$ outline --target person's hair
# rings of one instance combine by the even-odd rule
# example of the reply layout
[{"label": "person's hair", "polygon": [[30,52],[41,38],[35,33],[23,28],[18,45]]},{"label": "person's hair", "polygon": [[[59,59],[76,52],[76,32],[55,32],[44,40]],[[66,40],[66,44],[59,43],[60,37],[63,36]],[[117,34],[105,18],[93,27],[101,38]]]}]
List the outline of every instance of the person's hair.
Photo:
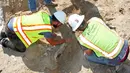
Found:
[{"label": "person's hair", "polygon": [[52,20],[54,21],[58,21],[56,17],[53,15],[52,16]]},{"label": "person's hair", "polygon": [[83,21],[80,26],[79,26],[77,30],[84,31],[86,29],[87,25],[88,24],[84,22],[86,21]]}]

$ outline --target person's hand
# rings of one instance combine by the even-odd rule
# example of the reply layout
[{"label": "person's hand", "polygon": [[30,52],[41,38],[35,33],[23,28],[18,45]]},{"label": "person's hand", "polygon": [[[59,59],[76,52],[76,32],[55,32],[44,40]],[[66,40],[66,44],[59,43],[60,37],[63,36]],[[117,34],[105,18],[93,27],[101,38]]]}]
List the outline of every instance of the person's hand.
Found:
[{"label": "person's hand", "polygon": [[73,40],[71,38],[67,38],[66,40],[65,38],[65,42],[71,42]]},{"label": "person's hand", "polygon": [[54,38],[55,37],[58,36],[54,33],[52,34]]},{"label": "person's hand", "polygon": [[92,50],[88,49],[89,50],[85,50],[84,53],[88,55],[90,55],[94,52]]}]

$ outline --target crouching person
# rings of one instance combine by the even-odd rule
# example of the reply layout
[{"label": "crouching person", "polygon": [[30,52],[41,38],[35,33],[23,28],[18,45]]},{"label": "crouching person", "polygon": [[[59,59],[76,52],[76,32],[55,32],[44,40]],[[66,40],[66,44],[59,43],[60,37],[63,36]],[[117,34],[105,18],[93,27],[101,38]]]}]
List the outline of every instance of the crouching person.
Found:
[{"label": "crouching person", "polygon": [[45,38],[49,44],[53,46],[59,44],[66,43],[64,42],[69,42],[70,39],[68,39],[54,40],[55,33],[54,35],[52,32],[52,27],[56,28],[62,25],[63,24],[64,24],[66,18],[66,14],[62,11],[58,11],[56,12],[51,16],[50,17],[47,13],[40,11],[39,12],[29,15],[24,15],[16,17],[11,18],[8,23],[5,27],[5,31],[2,31],[1,34],[1,42],[2,46],[7,47],[16,51],[21,52],[25,52],[28,47],[32,44],[36,42],[36,41],[40,39]]},{"label": "crouching person", "polygon": [[124,40],[123,38],[119,37],[117,33],[114,31],[113,31],[107,27],[105,23],[99,18],[95,17],[93,17],[85,23],[84,18],[86,17],[83,15],[74,14],[69,17],[68,22],[70,26],[71,28],[72,26],[72,31],[75,32],[77,39],[81,45],[82,47],[83,52],[84,50],[84,54],[87,60],[93,62],[107,65],[116,66],[120,65],[122,63],[127,59],[129,52],[128,40]]}]

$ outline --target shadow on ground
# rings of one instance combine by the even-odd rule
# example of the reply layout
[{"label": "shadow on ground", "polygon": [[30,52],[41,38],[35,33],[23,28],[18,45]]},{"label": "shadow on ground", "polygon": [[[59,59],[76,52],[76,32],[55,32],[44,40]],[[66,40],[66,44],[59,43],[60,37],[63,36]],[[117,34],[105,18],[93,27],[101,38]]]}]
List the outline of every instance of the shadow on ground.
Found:
[{"label": "shadow on ground", "polygon": [[97,17],[102,18],[99,12],[97,7],[91,3],[87,1],[83,0],[71,0],[71,1],[73,5],[69,7],[64,9],[64,10],[67,14],[76,13],[82,14],[85,15],[85,19],[86,21],[90,19],[92,17]]},{"label": "shadow on ground", "polygon": [[[21,56],[23,60],[23,61],[27,67],[31,70],[43,73],[114,73],[115,67],[108,66],[104,65],[97,64],[89,62],[84,58],[83,53],[78,42],[77,41],[74,35],[69,28],[65,25],[63,25],[63,26],[59,28],[61,33],[64,39],[69,37],[73,39],[74,40],[70,43],[67,43],[67,46],[64,46],[65,50],[55,58],[58,60],[56,62],[54,56],[56,51],[59,49],[60,45],[59,45],[55,47],[43,45],[37,44],[33,44],[30,48],[29,47],[25,53],[19,53],[11,50],[7,48],[5,48],[3,49],[5,54],[8,54],[9,56],[13,55],[17,56]],[[96,6],[95,7],[92,3],[82,0],[72,0],[70,1],[74,4],[69,7],[64,9],[64,10],[68,15],[74,13],[84,14],[85,16],[86,21],[92,17],[98,17],[102,18]],[[17,8],[15,9],[8,10],[9,7],[6,7],[7,13],[8,11],[14,13],[20,10],[27,10],[25,9],[29,7],[20,7],[19,5],[15,7]],[[8,0],[10,1],[10,7],[11,7],[15,8],[13,3],[18,3],[22,4],[27,2],[22,2],[27,0],[14,0],[11,2],[13,0]],[[130,72],[126,70],[128,70],[130,69],[126,69],[128,65],[130,63],[128,59],[127,61],[128,63],[124,64],[124,70],[119,71],[118,73],[127,73]],[[23,6],[28,6],[26,5],[20,5]],[[16,2],[17,1],[19,2]]]}]

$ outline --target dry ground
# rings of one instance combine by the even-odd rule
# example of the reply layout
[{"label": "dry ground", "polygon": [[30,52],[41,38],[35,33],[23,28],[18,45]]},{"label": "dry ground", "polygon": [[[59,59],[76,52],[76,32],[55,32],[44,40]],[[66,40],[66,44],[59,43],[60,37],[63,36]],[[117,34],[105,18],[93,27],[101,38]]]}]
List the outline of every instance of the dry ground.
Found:
[{"label": "dry ground", "polygon": [[[20,53],[10,50],[7,48],[0,48],[0,67],[1,73],[115,73],[115,67],[105,66],[107,65],[101,65],[93,63],[86,61],[83,55],[79,45],[75,39],[74,35],[66,25],[65,25],[60,28],[63,37],[69,37],[73,38],[74,41],[64,46],[65,50],[60,54],[57,56],[57,61],[58,62],[54,61],[54,57],[55,53],[60,46],[60,45],[56,47],[48,46],[50,47],[43,45],[45,46],[40,45],[40,43],[37,47],[35,44],[30,47],[25,53]],[[102,18],[109,26],[114,26],[121,37],[126,39],[130,41],[130,32],[129,34],[130,28],[130,0],[55,0],[59,3],[58,7],[55,8],[58,10],[62,10],[64,11],[69,15],[73,13],[75,13],[84,14],[86,19],[87,20],[92,17],[94,16]],[[23,11],[21,12],[28,10],[27,4],[27,0],[2,0],[0,1],[4,1],[4,7],[5,19],[6,21],[13,15],[17,12],[17,13],[21,13],[18,11]],[[130,56],[129,56],[127,61],[123,64],[123,68],[117,73],[130,73]],[[48,53],[43,53],[46,51]],[[42,8],[45,9],[47,8]]]}]

